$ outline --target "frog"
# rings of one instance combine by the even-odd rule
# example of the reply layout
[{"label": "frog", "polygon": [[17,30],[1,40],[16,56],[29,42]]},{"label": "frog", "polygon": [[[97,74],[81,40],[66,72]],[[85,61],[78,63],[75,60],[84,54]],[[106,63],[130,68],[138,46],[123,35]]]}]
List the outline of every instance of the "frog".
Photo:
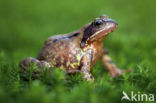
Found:
[{"label": "frog", "polygon": [[94,81],[94,78],[91,73],[91,70],[95,64],[99,59],[102,61],[102,65],[103,65],[105,69],[109,71],[112,78],[116,77],[117,76],[121,76],[126,72],[128,72],[124,69],[120,69],[114,64],[112,60],[108,54],[108,50],[103,48],[104,43],[103,42],[107,35],[116,30],[118,23],[114,20],[108,17],[108,16],[104,14],[100,16],[92,20],[92,21],[81,28],[73,32],[65,34],[61,34],[52,36],[47,38],[44,43],[44,44],[36,58],[30,57],[28,57],[20,61],[19,66],[21,69],[22,73],[26,73],[26,69],[30,69],[30,65],[34,63],[37,68],[46,68],[44,67],[52,68],[56,67],[61,69],[62,70],[66,70],[64,71],[68,74],[73,74],[80,73],[82,74],[82,78],[86,79],[88,81]]}]

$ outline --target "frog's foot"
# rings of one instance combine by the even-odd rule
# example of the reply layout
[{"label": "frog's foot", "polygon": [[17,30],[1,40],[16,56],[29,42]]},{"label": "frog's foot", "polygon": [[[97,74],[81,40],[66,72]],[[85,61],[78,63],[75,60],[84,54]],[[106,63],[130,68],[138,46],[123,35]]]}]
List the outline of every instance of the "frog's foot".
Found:
[{"label": "frog's foot", "polygon": [[107,55],[103,55],[102,60],[102,62],[104,66],[110,73],[112,78],[116,77],[117,76],[121,76],[126,72],[130,72],[130,70],[122,70],[118,68],[117,67],[112,61],[110,57]]},{"label": "frog's foot", "polygon": [[121,76],[127,71],[116,68],[111,68],[111,70],[109,71],[112,78],[113,78],[117,76]]},{"label": "frog's foot", "polygon": [[87,81],[94,82],[94,78],[91,73],[87,72],[83,72],[83,78],[87,80]]},{"label": "frog's foot", "polygon": [[49,63],[45,61],[41,61],[35,58],[28,57],[30,58],[25,58],[24,60],[20,61],[19,66],[21,68],[21,72],[26,73],[26,69],[30,69],[30,68],[32,65],[38,67],[39,68],[50,67],[50,64]]},{"label": "frog's foot", "polygon": [[127,70],[122,70],[118,68],[114,68],[113,70],[115,71],[110,71],[111,77],[113,78],[117,76],[121,76],[125,73],[133,71],[129,69]]},{"label": "frog's foot", "polygon": [[87,80],[88,81],[94,81],[94,76],[93,78],[92,74],[87,71],[87,72],[79,70],[73,70],[75,69],[71,70],[66,70],[66,73],[69,74],[82,73],[83,75],[83,77],[82,78]]}]

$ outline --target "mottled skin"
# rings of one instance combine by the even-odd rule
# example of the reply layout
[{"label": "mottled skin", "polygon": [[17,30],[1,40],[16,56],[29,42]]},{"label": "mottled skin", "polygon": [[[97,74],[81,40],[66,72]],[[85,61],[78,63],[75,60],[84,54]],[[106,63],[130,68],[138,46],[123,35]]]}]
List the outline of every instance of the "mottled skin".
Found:
[{"label": "mottled skin", "polygon": [[106,15],[103,15],[98,18],[96,18],[90,23],[86,25],[80,29],[74,32],[62,35],[58,35],[50,37],[45,41],[44,45],[39,54],[36,58],[27,58],[21,61],[19,65],[22,69],[23,73],[25,68],[29,68],[32,63],[37,64],[35,65],[39,68],[44,67],[58,67],[61,69],[65,69],[67,73],[74,73],[78,72],[83,73],[83,78],[85,78],[88,80],[94,80],[90,72],[91,67],[95,64],[98,59],[102,59],[102,62],[106,69],[110,71],[112,77],[118,76],[123,74],[124,71],[117,68],[108,55],[106,51],[104,51],[103,46],[103,41],[106,36],[111,32],[115,30],[117,26],[117,23],[113,20],[109,19]]}]

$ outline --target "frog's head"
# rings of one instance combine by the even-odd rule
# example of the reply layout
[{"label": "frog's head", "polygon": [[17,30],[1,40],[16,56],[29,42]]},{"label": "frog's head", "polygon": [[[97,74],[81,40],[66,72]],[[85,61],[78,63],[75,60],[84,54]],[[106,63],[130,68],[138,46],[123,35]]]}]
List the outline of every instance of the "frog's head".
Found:
[{"label": "frog's head", "polygon": [[106,36],[107,35],[111,32],[115,30],[118,24],[113,20],[108,18],[108,16],[104,15],[103,15],[98,18],[96,18],[93,20],[94,21],[85,26],[85,28],[83,32],[83,36],[81,42],[81,47],[85,47],[84,46],[92,43],[96,41],[102,41]]}]

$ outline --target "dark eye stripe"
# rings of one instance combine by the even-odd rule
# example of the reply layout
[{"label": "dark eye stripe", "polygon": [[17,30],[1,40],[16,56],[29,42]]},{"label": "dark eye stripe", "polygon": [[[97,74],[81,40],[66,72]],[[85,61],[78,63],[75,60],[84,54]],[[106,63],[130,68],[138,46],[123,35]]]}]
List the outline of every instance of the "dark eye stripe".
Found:
[{"label": "dark eye stripe", "polygon": [[96,32],[96,31],[93,26],[93,24],[92,24],[84,30],[83,39],[82,37],[81,43],[81,47],[84,47],[85,45],[86,40],[93,34]]}]

